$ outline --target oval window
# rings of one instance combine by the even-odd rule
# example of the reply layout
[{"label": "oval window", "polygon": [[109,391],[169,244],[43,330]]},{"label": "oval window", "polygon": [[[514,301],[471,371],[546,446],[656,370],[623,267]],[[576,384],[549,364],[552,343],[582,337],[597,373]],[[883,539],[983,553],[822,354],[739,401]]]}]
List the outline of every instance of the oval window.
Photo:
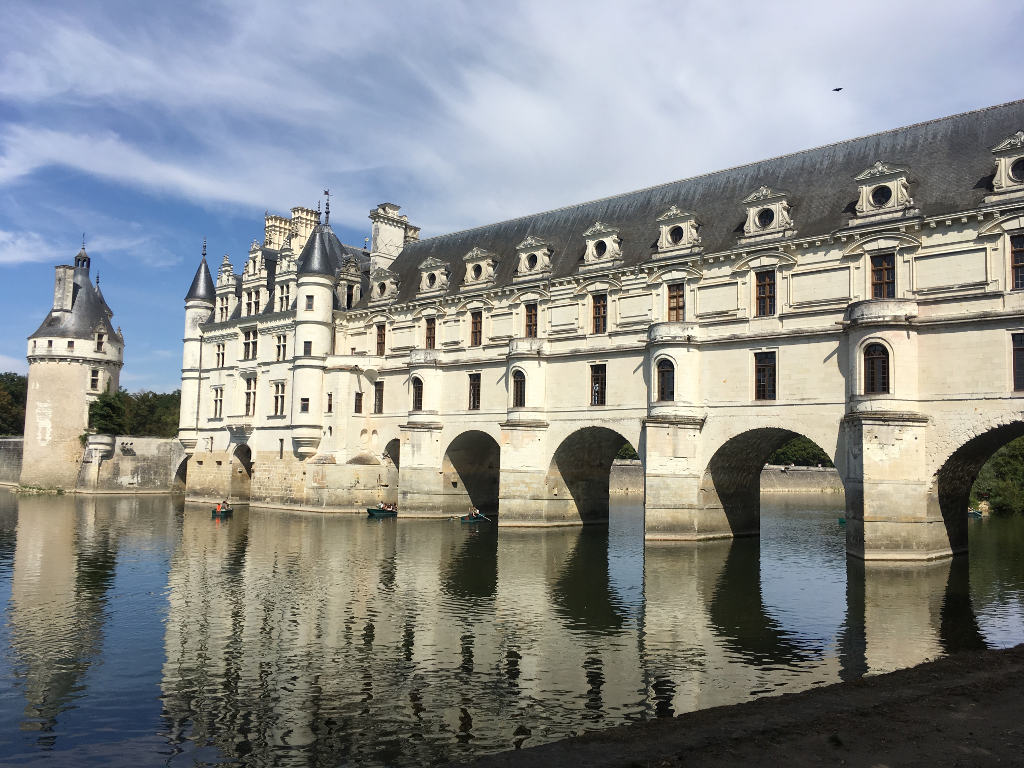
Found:
[{"label": "oval window", "polygon": [[482,269],[481,265],[475,264],[472,268],[472,275],[473,279],[480,279],[482,273]]},{"label": "oval window", "polygon": [[673,227],[669,230],[669,239],[673,244],[677,244],[682,241],[684,236],[684,232],[682,227],[677,225]]},{"label": "oval window", "polygon": [[604,240],[600,240],[595,243],[594,248],[595,253],[598,258],[602,257],[606,254],[607,250],[607,245]]},{"label": "oval window", "polygon": [[764,229],[772,225],[775,217],[774,211],[770,208],[763,208],[757,213],[756,220],[758,227]]},{"label": "oval window", "polygon": [[387,288],[386,284],[382,282],[377,285],[378,292],[378,296],[382,297],[386,294]]},{"label": "oval window", "polygon": [[427,278],[427,282],[428,288],[434,288],[437,282],[437,277],[435,273],[429,273]]},{"label": "oval window", "polygon": [[531,270],[535,269],[538,259],[536,254],[530,253],[526,260],[527,269]]},{"label": "oval window", "polygon": [[1024,182],[1024,157],[1016,159],[1011,166],[1009,173],[1013,180],[1019,183]]},{"label": "oval window", "polygon": [[892,190],[890,186],[886,185],[879,185],[872,190],[870,196],[872,204],[876,207],[883,207],[888,204],[892,197]]}]

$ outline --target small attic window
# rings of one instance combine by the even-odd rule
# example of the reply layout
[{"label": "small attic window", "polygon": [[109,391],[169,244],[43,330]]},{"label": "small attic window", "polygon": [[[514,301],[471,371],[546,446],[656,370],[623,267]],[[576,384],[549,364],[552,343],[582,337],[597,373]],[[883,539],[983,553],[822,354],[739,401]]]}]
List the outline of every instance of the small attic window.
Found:
[{"label": "small attic window", "polygon": [[387,285],[383,282],[377,284],[377,288],[378,296],[382,297],[386,294],[387,290]]},{"label": "small attic window", "polygon": [[892,197],[892,188],[885,184],[874,187],[870,194],[871,204],[877,208],[882,208],[888,204]]},{"label": "small attic window", "polygon": [[481,264],[474,264],[472,268],[472,275],[474,280],[480,279],[483,270]]},{"label": "small attic window", "polygon": [[757,214],[756,220],[759,227],[765,229],[771,226],[774,221],[775,217],[774,211],[770,208],[765,207],[761,209]]},{"label": "small attic window", "polygon": [[1013,162],[1008,173],[1015,182],[1024,182],[1024,157],[1022,157]]},{"label": "small attic window", "polygon": [[594,247],[594,251],[597,257],[600,258],[606,254],[607,250],[607,244],[605,240],[600,240],[595,243]]},{"label": "small attic window", "polygon": [[531,270],[535,269],[538,261],[537,255],[534,253],[532,253],[527,256],[526,263],[528,269]]},{"label": "small attic window", "polygon": [[672,244],[679,244],[683,240],[685,233],[682,227],[678,225],[675,225],[669,231],[669,239]]},{"label": "small attic window", "polygon": [[437,282],[437,278],[436,273],[430,273],[427,277],[427,286],[430,288],[434,288]]}]

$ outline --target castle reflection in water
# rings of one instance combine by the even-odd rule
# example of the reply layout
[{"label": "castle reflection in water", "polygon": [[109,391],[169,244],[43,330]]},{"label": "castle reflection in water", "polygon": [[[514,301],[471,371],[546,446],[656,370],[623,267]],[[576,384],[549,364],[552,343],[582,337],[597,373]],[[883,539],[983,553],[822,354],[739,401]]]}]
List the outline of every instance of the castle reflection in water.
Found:
[{"label": "castle reflection in water", "polygon": [[761,537],[712,544],[643,546],[643,509],[624,507],[613,513],[610,527],[515,530],[442,521],[385,520],[241,509],[230,520],[214,521],[205,507],[175,505],[169,497],[18,497],[0,491],[0,599],[5,607],[0,651],[0,761],[40,762],[58,752],[62,766],[97,760],[117,765],[214,763],[256,765],[425,764],[552,740],[588,729],[730,703],[900,668],[963,649],[1011,645],[1023,640],[1024,532],[1022,521],[985,520],[972,523],[970,556],[923,567],[876,566],[846,558],[836,509],[822,508],[821,496],[765,508]]}]

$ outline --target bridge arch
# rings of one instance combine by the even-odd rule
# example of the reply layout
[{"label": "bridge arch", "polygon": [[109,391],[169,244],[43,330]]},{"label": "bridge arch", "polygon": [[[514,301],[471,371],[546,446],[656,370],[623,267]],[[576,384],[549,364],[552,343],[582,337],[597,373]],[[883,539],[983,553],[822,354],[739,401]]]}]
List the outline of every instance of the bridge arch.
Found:
[{"label": "bridge arch", "polygon": [[250,447],[243,443],[234,450],[230,464],[229,498],[246,501],[250,499],[251,488],[252,466],[252,456]]},{"label": "bridge arch", "polygon": [[443,511],[448,514],[465,514],[470,505],[487,514],[497,514],[500,482],[500,447],[496,439],[486,432],[478,430],[469,430],[459,434],[449,443],[442,460],[442,493],[444,498]]},{"label": "bridge arch", "polygon": [[577,519],[584,523],[600,522],[608,520],[609,506],[609,481],[612,464],[620,450],[627,444],[636,449],[635,445],[619,432],[611,428],[599,426],[586,426],[569,433],[556,448],[549,465],[546,481],[549,491],[555,499],[560,499],[567,507],[560,516],[567,520]]},{"label": "bridge arch", "polygon": [[[705,513],[719,512],[725,519],[719,522],[724,525],[723,535],[737,536],[758,534],[760,530],[760,506],[761,472],[773,453],[794,438],[801,437],[809,439],[821,448],[821,443],[807,435],[781,427],[758,427],[733,435],[722,442],[711,456],[702,475],[698,491],[698,507]],[[832,451],[822,448],[826,455],[833,455]]]},{"label": "bridge arch", "polygon": [[967,552],[967,526],[970,491],[982,468],[995,452],[1015,439],[1024,436],[1024,415],[1018,412],[978,425],[968,433],[968,438],[941,460],[930,480],[927,497],[928,516],[934,519],[940,517],[946,530],[952,554]]}]

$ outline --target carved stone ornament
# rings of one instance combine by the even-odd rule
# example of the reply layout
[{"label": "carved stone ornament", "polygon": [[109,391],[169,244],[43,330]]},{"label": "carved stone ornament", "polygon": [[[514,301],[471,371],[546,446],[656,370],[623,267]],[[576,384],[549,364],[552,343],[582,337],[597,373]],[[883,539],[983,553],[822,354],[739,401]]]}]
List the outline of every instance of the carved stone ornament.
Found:
[{"label": "carved stone ornament", "polygon": [[619,259],[621,252],[621,239],[618,234],[618,230],[600,221],[597,221],[582,234],[586,240],[586,248],[584,254],[584,261],[586,265],[597,264],[603,264]]},{"label": "carved stone ornament", "polygon": [[426,293],[440,292],[448,288],[450,276],[450,271],[447,263],[434,257],[429,257],[420,264],[420,278],[419,293]]},{"label": "carved stone ornament", "polygon": [[744,226],[744,241],[758,241],[774,239],[795,233],[786,192],[774,190],[763,185],[741,201],[746,205],[746,220]]},{"label": "carved stone ornament", "polygon": [[877,161],[872,165],[853,178],[860,183],[856,208],[858,220],[888,218],[904,215],[911,211],[914,202],[909,192],[908,169],[881,161]]},{"label": "carved stone ornament", "polygon": [[463,258],[466,267],[464,283],[468,285],[485,284],[493,280],[497,256],[491,252],[479,247],[473,247]]},{"label": "carved stone ornament", "polygon": [[371,302],[377,302],[393,298],[398,293],[399,283],[397,275],[389,269],[382,267],[378,267],[371,272],[370,280]]},{"label": "carved stone ornament", "polygon": [[674,255],[683,252],[698,251],[701,244],[701,238],[698,233],[700,225],[693,213],[684,211],[673,205],[656,219],[659,224],[659,232],[658,249],[659,253],[669,253]]},{"label": "carved stone ornament", "polygon": [[1024,131],[1019,131],[1008,137],[995,146],[992,151],[995,156],[995,171],[992,182],[994,194],[987,197],[986,201],[995,198],[1002,200],[1013,198],[1024,197]]},{"label": "carved stone ornament", "polygon": [[539,238],[532,236],[527,236],[516,248],[518,259],[516,277],[540,276],[550,272],[552,248]]}]

